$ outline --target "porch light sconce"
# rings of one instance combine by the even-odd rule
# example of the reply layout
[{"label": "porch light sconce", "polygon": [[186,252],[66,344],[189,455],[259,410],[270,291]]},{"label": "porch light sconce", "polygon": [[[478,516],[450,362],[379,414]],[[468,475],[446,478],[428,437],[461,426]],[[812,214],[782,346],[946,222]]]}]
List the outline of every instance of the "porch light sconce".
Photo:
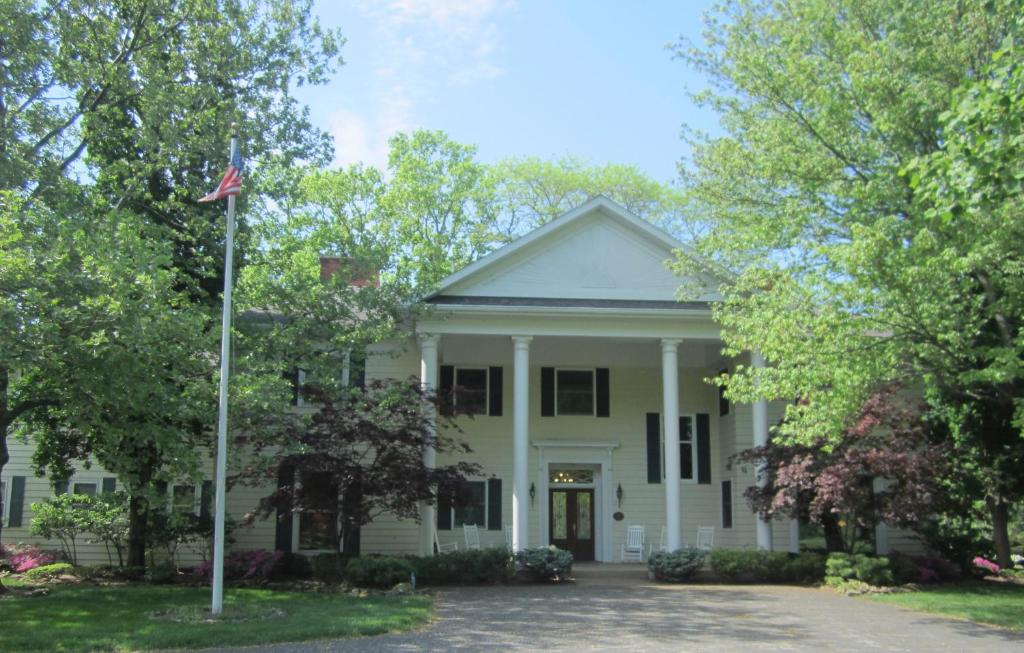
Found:
[{"label": "porch light sconce", "polygon": [[621,509],[623,498],[623,489],[620,482],[617,487],[616,492],[616,496],[618,501],[618,505]]},{"label": "porch light sconce", "polygon": [[531,505],[534,503],[536,494],[535,484],[533,483],[532,482],[529,491],[529,498],[530,496]]}]

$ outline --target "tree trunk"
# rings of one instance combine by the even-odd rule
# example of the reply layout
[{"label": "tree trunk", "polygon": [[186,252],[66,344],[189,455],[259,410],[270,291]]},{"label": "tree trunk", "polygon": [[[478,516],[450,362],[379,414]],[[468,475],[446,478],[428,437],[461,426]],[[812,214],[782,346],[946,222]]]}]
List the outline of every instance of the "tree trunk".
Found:
[{"label": "tree trunk", "polygon": [[127,542],[127,563],[129,567],[144,567],[146,562],[145,556],[146,550],[148,513],[149,503],[146,493],[151,484],[153,467],[152,463],[143,463],[139,469],[138,486],[132,494],[129,501],[128,512],[129,527]]},{"label": "tree trunk", "polygon": [[996,552],[997,562],[1001,568],[1012,568],[1013,564],[1008,532],[1009,506],[1003,497],[990,497],[987,501],[991,516],[993,529],[993,542]]},{"label": "tree trunk", "polygon": [[835,552],[845,552],[845,544],[842,531],[835,517],[827,514],[822,517],[821,523],[823,527],[826,546],[826,550],[830,553]]},{"label": "tree trunk", "polygon": [[138,493],[134,493],[129,500],[129,526],[127,547],[128,551],[128,567],[145,567],[146,533],[146,509],[148,502]]}]

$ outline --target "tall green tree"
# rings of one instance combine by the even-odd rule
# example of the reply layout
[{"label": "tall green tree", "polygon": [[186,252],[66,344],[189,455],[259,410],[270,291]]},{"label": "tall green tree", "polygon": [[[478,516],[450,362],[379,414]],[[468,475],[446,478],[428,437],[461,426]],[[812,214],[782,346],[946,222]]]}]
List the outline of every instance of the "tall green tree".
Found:
[{"label": "tall green tree", "polygon": [[505,159],[491,168],[500,214],[496,229],[502,237],[509,240],[532,230],[599,195],[603,195],[617,202],[634,214],[661,227],[680,238],[691,239],[700,233],[701,227],[681,188],[661,183],[653,179],[634,166],[621,164],[590,165],[576,157],[567,156],[557,160],[547,161],[535,157]]},{"label": "tall green tree", "polygon": [[[772,364],[764,370],[738,369],[728,380],[728,391],[735,400],[802,398],[790,406],[776,436],[786,442],[836,441],[867,396],[882,384],[895,381],[921,388],[934,411],[943,416],[954,435],[954,453],[981,478],[997,529],[994,539],[1001,563],[1010,563],[1004,528],[998,528],[1003,503],[1020,495],[1007,484],[1006,465],[991,456],[999,447],[1008,444],[1006,463],[1017,459],[1021,423],[1015,409],[1019,398],[1016,296],[996,270],[1016,269],[1020,256],[1009,245],[993,246],[992,232],[1004,243],[1016,242],[1004,215],[963,212],[955,227],[943,226],[921,184],[936,176],[920,162],[946,160],[956,123],[947,112],[963,90],[1006,75],[990,68],[993,55],[1014,28],[1019,2],[929,2],[791,0],[774,2],[739,0],[711,14],[703,48],[680,45],[677,53],[710,77],[713,88],[698,97],[721,114],[725,135],[693,142],[693,165],[683,171],[685,184],[711,225],[697,246],[708,257],[736,271],[736,277],[721,287],[725,299],[716,310],[730,354],[759,349]],[[953,163],[951,179],[964,170],[963,163]],[[963,130],[969,140],[977,131]]]},{"label": "tall green tree", "polygon": [[[108,316],[92,326],[81,320],[69,323],[86,331],[61,344],[70,351],[81,345],[82,357],[68,356],[65,376],[47,376],[24,346],[5,349],[0,361],[6,382],[5,415],[25,415],[20,407],[46,405],[47,411],[36,415],[37,463],[55,474],[65,472],[71,459],[92,454],[133,489],[129,563],[143,563],[145,486],[165,474],[196,474],[197,445],[209,439],[216,339],[213,329],[223,282],[223,206],[200,206],[194,201],[215,185],[225,165],[228,124],[242,121],[242,148],[248,163],[247,191],[259,188],[259,165],[268,161],[326,160],[330,139],[308,123],[307,112],[290,94],[297,84],[322,83],[338,62],[339,34],[321,28],[310,14],[310,3],[278,0],[77,0],[51,3],[7,2],[1,42],[4,80],[0,110],[0,176],[23,212],[39,210],[36,216],[56,216],[62,233],[83,229],[108,239],[38,241],[26,258],[39,263],[68,260],[70,273],[95,259],[108,273],[83,276],[93,283],[84,287],[55,286],[34,305],[11,299],[15,320],[64,338],[64,325],[51,325],[46,302],[89,308],[109,302]],[[242,221],[238,262],[243,262],[247,229]],[[71,254],[86,241],[92,257]],[[128,229],[144,240],[127,244]]]}]

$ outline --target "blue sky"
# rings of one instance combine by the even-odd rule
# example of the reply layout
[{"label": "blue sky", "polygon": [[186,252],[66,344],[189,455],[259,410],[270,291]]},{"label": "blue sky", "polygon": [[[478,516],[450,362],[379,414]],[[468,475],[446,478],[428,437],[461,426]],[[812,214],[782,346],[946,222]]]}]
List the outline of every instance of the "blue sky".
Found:
[{"label": "blue sky", "polygon": [[342,50],[345,63],[326,87],[300,89],[299,98],[310,105],[314,122],[335,136],[336,165],[362,162],[380,166],[386,161],[388,136],[417,128],[442,129],[460,142],[478,145],[480,160],[490,163],[512,155],[556,158],[570,153],[596,163],[631,163],[661,182],[676,178],[676,163],[686,152],[679,135],[682,124],[713,131],[716,117],[690,103],[686,92],[702,88],[705,82],[665,47],[681,35],[699,41],[702,26],[701,15],[709,1],[567,2],[488,0],[357,0],[345,2],[319,1],[314,10],[326,26],[339,27],[348,41]]}]

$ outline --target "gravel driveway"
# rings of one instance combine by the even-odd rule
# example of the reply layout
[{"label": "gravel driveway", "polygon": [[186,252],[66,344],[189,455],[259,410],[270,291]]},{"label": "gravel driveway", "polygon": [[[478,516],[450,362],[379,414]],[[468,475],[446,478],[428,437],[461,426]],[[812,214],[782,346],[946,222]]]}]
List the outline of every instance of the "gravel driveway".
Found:
[{"label": "gravel driveway", "polygon": [[357,652],[474,651],[607,651],[612,652],[695,651],[735,652],[766,651],[886,651],[941,652],[1024,651],[1024,635],[967,622],[902,610],[873,602],[844,597],[827,590],[772,586],[663,585],[648,583],[640,566],[583,565],[576,571],[577,582],[553,586],[525,586],[456,588],[438,593],[436,623],[415,633],[346,640],[324,641],[234,649],[245,653],[317,651]]}]

